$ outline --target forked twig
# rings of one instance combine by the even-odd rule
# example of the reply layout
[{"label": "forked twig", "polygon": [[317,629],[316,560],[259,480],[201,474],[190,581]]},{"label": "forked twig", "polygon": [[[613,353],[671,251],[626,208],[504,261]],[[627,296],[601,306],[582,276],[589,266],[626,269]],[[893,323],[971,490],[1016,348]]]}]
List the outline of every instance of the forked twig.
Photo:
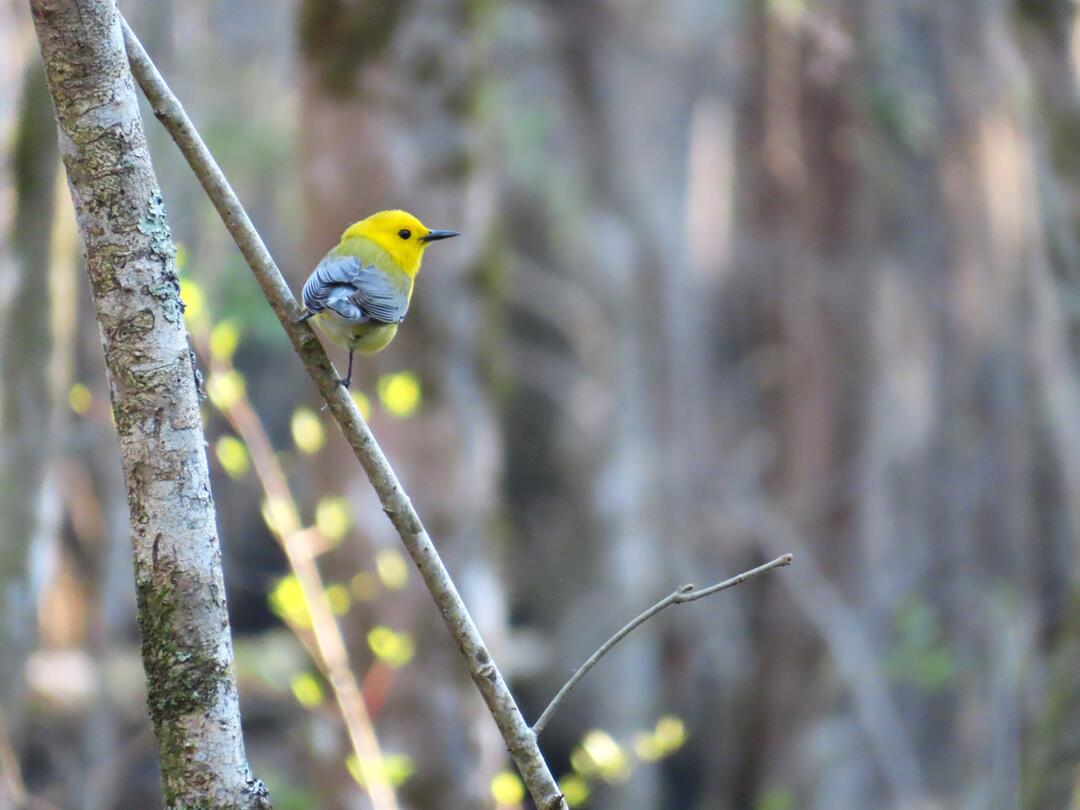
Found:
[{"label": "forked twig", "polygon": [[732,578],[712,586],[698,590],[691,584],[683,585],[632,620],[605,642],[571,677],[559,691],[532,727],[533,732],[537,735],[541,733],[558,707],[569,693],[599,661],[605,655],[636,628],[671,605],[680,604],[694,601],[740,584],[745,581],[774,569],[789,565],[793,559],[793,555],[788,553],[754,569],[742,573]]}]

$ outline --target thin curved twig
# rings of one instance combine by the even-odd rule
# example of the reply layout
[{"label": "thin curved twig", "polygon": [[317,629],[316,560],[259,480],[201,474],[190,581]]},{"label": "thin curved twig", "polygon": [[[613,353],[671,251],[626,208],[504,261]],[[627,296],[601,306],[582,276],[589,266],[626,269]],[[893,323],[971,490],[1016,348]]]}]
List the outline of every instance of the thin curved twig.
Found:
[{"label": "thin curved twig", "polygon": [[683,585],[632,620],[605,642],[571,677],[559,691],[532,727],[533,732],[538,736],[546,726],[553,714],[568,694],[600,660],[607,653],[636,628],[671,605],[691,602],[738,585],[747,580],[774,569],[791,564],[794,555],[787,553],[767,563],[712,586],[698,590],[691,584]]}]

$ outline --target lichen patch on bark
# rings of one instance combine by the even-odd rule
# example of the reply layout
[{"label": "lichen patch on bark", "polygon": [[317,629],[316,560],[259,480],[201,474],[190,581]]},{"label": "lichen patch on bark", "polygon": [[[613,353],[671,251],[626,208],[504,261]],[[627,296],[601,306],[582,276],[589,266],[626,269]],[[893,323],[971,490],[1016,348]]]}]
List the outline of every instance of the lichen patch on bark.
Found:
[{"label": "lichen patch on bark", "polygon": [[219,694],[233,688],[228,662],[218,658],[213,650],[187,642],[177,621],[172,572],[158,567],[155,560],[157,583],[151,577],[137,581],[138,619],[147,684],[147,704],[158,742],[164,795],[167,807],[180,803],[187,787],[197,783],[209,784],[214,777],[197,758],[190,756],[187,729],[190,715],[200,713],[203,707],[217,700]]}]

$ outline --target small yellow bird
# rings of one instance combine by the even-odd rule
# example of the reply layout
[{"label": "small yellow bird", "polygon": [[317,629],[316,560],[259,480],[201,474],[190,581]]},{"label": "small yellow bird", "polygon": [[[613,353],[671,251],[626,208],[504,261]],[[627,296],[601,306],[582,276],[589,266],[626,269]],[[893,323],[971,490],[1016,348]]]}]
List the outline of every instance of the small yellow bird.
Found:
[{"label": "small yellow bird", "polygon": [[400,210],[379,211],[350,226],[343,234],[340,243],[322,259],[305,283],[301,295],[307,312],[299,321],[314,318],[321,331],[335,343],[349,350],[348,370],[345,378],[340,381],[347,389],[351,383],[353,353],[372,354],[385,348],[393,339],[407,312],[424,252],[430,243],[459,235],[456,231],[429,229],[410,213]]}]

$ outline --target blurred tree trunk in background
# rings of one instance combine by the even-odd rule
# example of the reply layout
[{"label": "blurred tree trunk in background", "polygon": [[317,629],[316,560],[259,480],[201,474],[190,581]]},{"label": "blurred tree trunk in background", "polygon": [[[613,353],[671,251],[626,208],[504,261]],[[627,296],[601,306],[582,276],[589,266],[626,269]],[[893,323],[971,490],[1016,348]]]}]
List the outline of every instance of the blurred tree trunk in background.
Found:
[{"label": "blurred tree trunk in background", "polygon": [[[532,717],[564,678],[617,625],[677,581],[716,579],[782,542],[797,542],[806,562],[784,578],[793,599],[766,582],[738,604],[689,610],[639,631],[576,693],[543,740],[557,770],[589,726],[625,742],[667,710],[687,715],[692,741],[662,769],[641,766],[594,796],[593,806],[632,810],[663,806],[904,806],[921,796],[1009,807],[1020,803],[1020,752],[1038,679],[1021,681],[1021,661],[1045,669],[1047,645],[1060,637],[1075,561],[1080,485],[1074,318],[1066,297],[1076,268],[1077,173],[1067,148],[1077,102],[1065,15],[1032,21],[1001,2],[933,6],[911,0],[726,6],[692,2],[661,11],[640,5],[546,0],[503,12],[481,115],[501,126],[498,190],[510,260],[493,291],[512,307],[494,365],[507,461],[505,488],[512,525],[509,569],[515,621],[546,632],[560,669],[518,683]],[[374,41],[347,106],[327,88],[356,72],[331,60],[322,65],[322,92],[306,94],[310,261],[334,241],[347,221],[345,200],[363,199],[355,216],[397,202],[402,177],[425,178],[418,131],[437,131],[428,81],[405,67],[427,53],[411,38],[419,3],[394,13],[392,35]],[[456,309],[432,272],[421,278],[418,305]],[[419,328],[409,351],[446,361]]]},{"label": "blurred tree trunk in background", "polygon": [[[1076,238],[1080,230],[1080,84],[1075,70],[1074,35],[1076,5],[1065,0],[1041,3],[1015,0],[1018,32],[1026,63],[1030,67],[1037,112],[1043,125],[1039,133],[1039,170],[1044,179],[1039,188],[1050,266],[1057,277],[1074,359],[1080,349],[1080,251]],[[1080,587],[1075,571],[1079,549],[1074,547],[1069,607],[1063,615],[1050,616],[1041,635],[1053,650],[1045,694],[1045,706],[1026,739],[1029,745],[1025,758],[1023,807],[1032,810],[1048,807],[1080,808],[1080,735],[1075,731],[1080,713]]]},{"label": "blurred tree trunk in background", "polygon": [[[639,35],[664,12],[643,12],[642,25],[604,3],[551,2],[546,9],[544,52],[551,55],[547,78],[564,98],[568,145],[558,156],[572,179],[563,187],[534,178],[511,192],[544,212],[523,211],[511,222],[511,236],[527,261],[512,283],[526,324],[515,327],[515,382],[547,393],[536,406],[549,411],[550,434],[541,440],[508,424],[507,433],[522,466],[531,465],[537,443],[551,442],[561,452],[549,473],[578,509],[553,521],[541,515],[551,509],[551,491],[539,481],[542,470],[515,470],[530,477],[518,491],[520,514],[542,532],[516,550],[527,578],[516,587],[536,599],[530,610],[539,625],[552,628],[552,654],[562,665],[537,684],[537,712],[566,676],[623,622],[639,612],[670,584],[674,566],[664,556],[666,534],[685,532],[689,517],[667,496],[680,491],[688,468],[668,468],[665,442],[671,386],[700,355],[670,353],[686,320],[670,318],[673,298],[686,278],[685,251],[670,239],[672,223],[651,218],[669,204],[675,188],[641,187],[645,165],[650,175],[679,170],[678,145],[648,126],[650,120],[675,121],[685,112],[686,97],[666,91],[683,66],[677,60],[667,64]],[[580,736],[582,720],[624,742],[654,725],[660,710],[659,623],[641,628],[580,688],[546,734],[545,746],[559,758],[578,742],[566,729]],[[639,810],[661,806],[657,768],[637,768],[620,775],[614,765],[609,776],[619,787],[596,795],[591,806]],[[596,538],[587,556],[579,548],[582,534]],[[679,435],[691,435],[695,427],[688,418],[678,423]]]},{"label": "blurred tree trunk in background", "polygon": [[33,572],[32,558],[36,557],[40,569],[46,556],[45,548],[52,540],[51,521],[57,505],[46,503],[46,476],[57,429],[50,376],[54,352],[51,318],[50,257],[55,191],[59,165],[52,106],[41,65],[35,62],[26,67],[14,153],[15,213],[10,236],[14,251],[14,285],[6,308],[0,371],[4,380],[0,416],[2,423],[0,482],[0,619],[0,708],[13,736],[18,737],[22,712],[25,660],[36,639],[37,599],[43,572]]},{"label": "blurred tree trunk in background", "polygon": [[[1026,99],[1033,92],[1007,6],[999,3],[941,4],[882,1],[822,3],[812,16],[799,6],[756,5],[745,21],[746,59],[739,78],[735,244],[720,292],[717,343],[733,349],[734,380],[717,380],[716,395],[739,415],[730,443],[762,421],[767,449],[760,489],[804,536],[821,539],[809,550],[849,604],[881,661],[904,722],[900,739],[872,728],[885,714],[859,712],[844,695],[859,685],[824,668],[815,684],[805,678],[817,655],[796,664],[792,639],[807,632],[798,615],[773,609],[761,632],[762,659],[771,664],[752,689],[753,710],[762,717],[745,764],[749,794],[735,796],[741,806],[768,788],[794,791],[799,807],[901,806],[923,794],[985,806],[1018,806],[1019,755],[1025,723],[1019,666],[1039,650],[1040,632],[1063,617],[1080,515],[1076,373],[1046,233],[1062,233],[1061,210],[1046,207],[1044,190],[1062,191],[1043,154],[1044,137]],[[812,770],[784,764],[794,746],[817,750]],[[893,751],[863,742],[889,738]],[[785,581],[797,590],[805,584],[798,573]]]},{"label": "blurred tree trunk in background", "polygon": [[[491,226],[490,158],[474,119],[484,54],[473,36],[487,5],[459,0],[420,0],[397,4],[303,0],[299,20],[303,68],[301,106],[301,169],[307,220],[305,260],[293,278],[298,283],[350,223],[385,207],[409,209],[429,226],[462,230],[464,236],[429,249],[405,327],[386,353],[359,360],[354,385],[374,399],[377,375],[407,369],[419,375],[424,395],[420,410],[406,421],[376,421],[375,429],[412,495],[496,660],[501,661],[506,611],[495,555],[497,475],[500,451],[490,399],[483,380],[485,362],[498,342],[497,328],[483,322],[485,289],[499,269]],[[425,592],[414,586],[403,599],[380,600],[378,620],[417,633],[419,654],[412,665],[400,671],[379,723],[386,749],[407,753],[422,765],[400,791],[416,807],[470,808],[488,805],[490,777],[506,763],[504,747],[467,678]],[[366,482],[353,477],[352,503],[364,505],[357,522],[376,548],[398,549],[399,543]],[[343,452],[336,462],[348,470],[355,466],[350,453]],[[344,355],[331,346],[331,358],[343,369]],[[341,476],[328,472],[323,483],[332,488]]]},{"label": "blurred tree trunk in background", "polygon": [[[515,526],[515,592],[522,622],[547,632],[554,666],[524,685],[523,698],[537,713],[571,671],[619,626],[679,582],[720,579],[726,570],[709,546],[704,561],[692,558],[703,526],[702,510],[690,508],[702,468],[700,451],[710,418],[702,394],[711,346],[698,340],[702,308],[695,292],[683,219],[685,144],[677,134],[689,119],[702,51],[692,33],[702,8],[630,8],[604,3],[543,2],[534,4],[534,17],[517,12],[501,54],[509,62],[497,110],[510,141],[507,159],[508,234],[517,253],[516,270],[505,286],[512,315],[513,398],[507,402],[508,486]],[[561,768],[586,729],[599,728],[624,746],[625,763],[611,762],[602,771],[613,787],[596,792],[589,806],[642,810],[681,805],[701,773],[676,774],[680,793],[664,788],[659,767],[635,763],[628,744],[653,727],[660,715],[706,694],[701,677],[685,678],[689,654],[723,635],[715,611],[686,611],[640,628],[579,687],[544,735],[544,747]],[[551,97],[552,121],[542,121],[528,104],[532,97]],[[701,42],[715,47],[717,28],[711,19]],[[702,750],[723,744],[711,735],[701,735]],[[548,152],[546,161],[527,154],[539,144]],[[664,630],[681,627],[675,639]]]},{"label": "blurred tree trunk in background", "polygon": [[[1018,40],[1031,76],[1033,107],[1039,126],[1034,129],[1038,148],[1037,158],[1041,175],[1055,180],[1039,184],[1040,199],[1045,221],[1047,250],[1053,269],[1065,285],[1062,290],[1070,300],[1074,299],[1076,286],[1080,281],[1080,252],[1077,247],[1076,228],[1080,223],[1080,150],[1077,146],[1080,135],[1080,86],[1075,65],[1076,55],[1074,41],[1077,6],[1070,0],[1013,0]],[[1080,318],[1076,317],[1077,307],[1074,303],[1069,305],[1071,334],[1074,350],[1080,343]]]},{"label": "blurred tree trunk in background", "polygon": [[[549,149],[550,164],[518,165],[510,151],[504,191],[518,271],[505,285],[514,310],[511,352],[522,352],[506,429],[512,513],[521,536],[514,589],[525,622],[553,629],[557,660],[579,661],[605,634],[589,617],[628,616],[672,582],[716,576],[758,546],[797,541],[806,560],[782,580],[798,597],[782,601],[772,582],[755,587],[747,615],[728,604],[681,615],[639,634],[606,661],[544,738],[557,763],[586,724],[626,734],[663,709],[689,707],[692,740],[666,768],[659,800],[643,774],[595,797],[599,806],[902,806],[924,795],[1002,806],[1019,804],[1019,749],[1027,723],[1019,662],[1045,667],[1046,633],[1063,619],[1080,515],[1076,371],[1059,279],[1075,265],[1075,190],[1028,99],[1053,92],[1025,64],[1011,7],[991,1],[957,6],[883,1],[719,7],[691,3],[659,13],[638,5],[538,2],[504,28],[503,123],[517,143]],[[1046,72],[1061,111],[1076,101],[1068,75]],[[537,706],[565,673],[552,673],[523,692]],[[664,694],[644,689],[662,649],[666,654]],[[591,441],[574,437],[576,416],[591,411],[609,415],[584,428]],[[548,119],[530,118],[529,97],[555,98]],[[590,533],[609,538],[583,553],[574,538]],[[637,678],[638,688],[629,701],[618,685]]]}]

